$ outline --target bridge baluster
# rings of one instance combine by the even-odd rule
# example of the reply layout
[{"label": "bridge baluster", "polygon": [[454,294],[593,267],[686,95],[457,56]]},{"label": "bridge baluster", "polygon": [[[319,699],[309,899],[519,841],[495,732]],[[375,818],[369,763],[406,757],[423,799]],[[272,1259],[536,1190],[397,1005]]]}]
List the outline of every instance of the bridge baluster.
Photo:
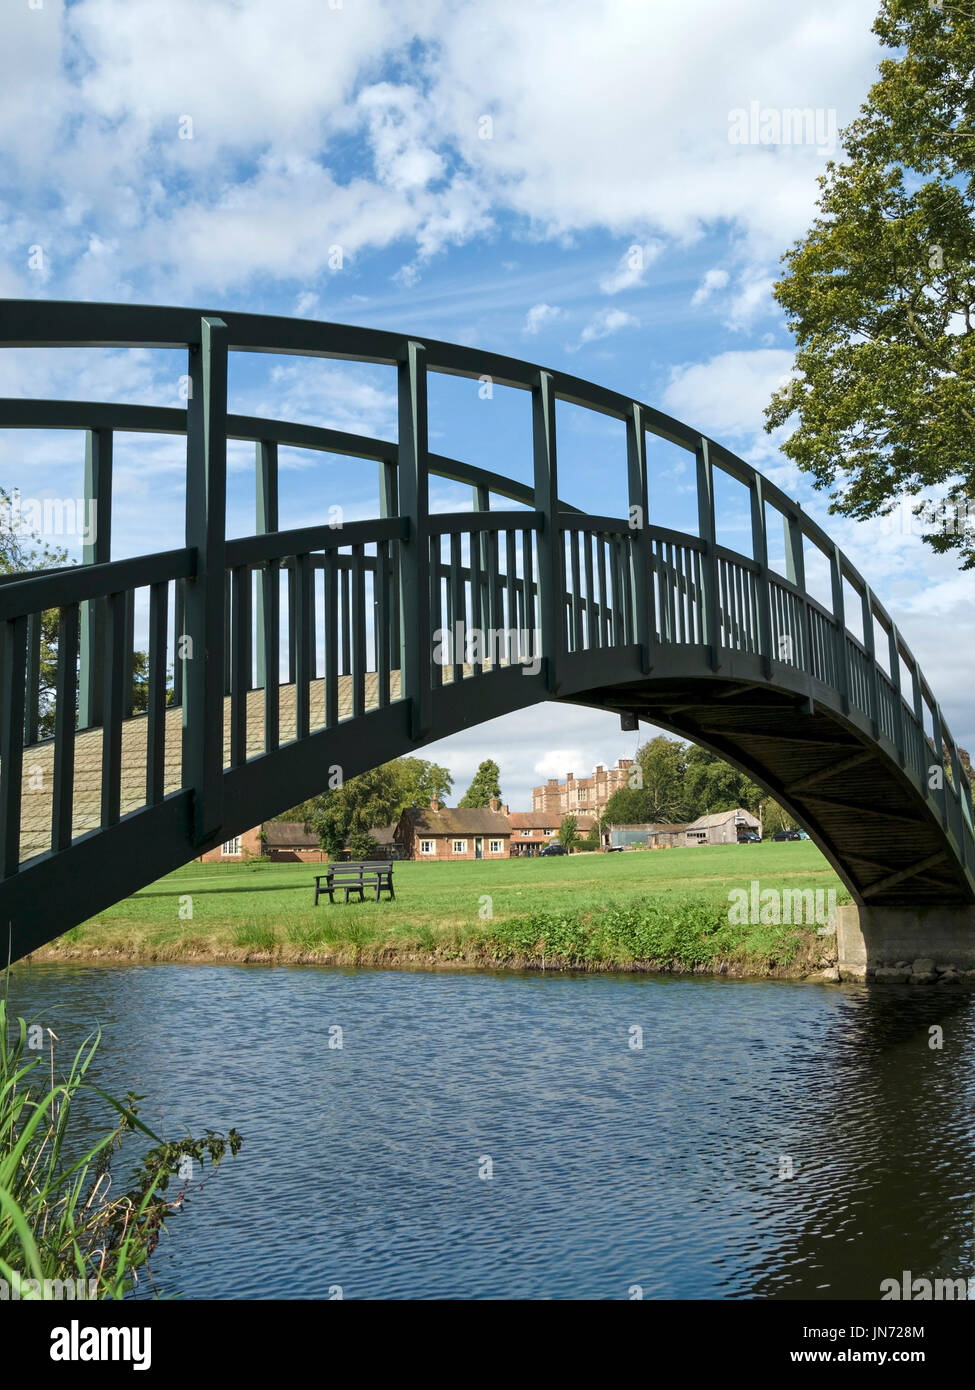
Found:
[{"label": "bridge baluster", "polygon": [[52,852],[68,849],[72,840],[77,684],[78,680],[79,608],[76,603],[60,608],[58,625],[55,720],[51,833],[50,845]]},{"label": "bridge baluster", "polygon": [[357,718],[365,712],[366,632],[364,545],[359,543],[352,546],[351,570],[350,579],[352,594],[352,681],[352,715]]},{"label": "bridge baluster", "polygon": [[173,704],[180,707],[183,703],[184,671],[184,657],[181,651],[181,637],[185,632],[185,581],[178,579],[174,582],[174,631],[176,650],[174,655],[173,678]]},{"label": "bridge baluster", "polygon": [[696,467],[699,535],[704,547],[702,562],[703,595],[704,640],[709,649],[709,662],[712,670],[718,670],[721,664],[720,651],[721,643],[718,610],[718,578],[715,548],[715,524],[713,478],[708,441],[702,437],[696,451]]},{"label": "bridge baluster", "polygon": [[25,744],[29,746],[37,742],[38,736],[40,707],[40,673],[42,626],[43,614],[29,614],[27,632],[27,662],[25,704]]},{"label": "bridge baluster", "polygon": [[[484,614],[483,575],[486,556],[486,539],[483,532],[472,532],[470,539],[471,608],[470,619],[473,628],[480,631],[484,626]],[[481,675],[483,671],[483,653],[479,642],[473,651],[472,675]]]},{"label": "bridge baluster", "polygon": [[27,620],[26,616],[6,620],[3,625],[0,671],[0,710],[3,714],[0,729],[0,878],[16,873],[20,863],[20,841],[27,648]]},{"label": "bridge baluster", "polygon": [[599,644],[594,631],[597,609],[594,591],[593,558],[592,554],[594,537],[592,532],[585,530],[582,534],[584,546],[583,560],[584,564],[585,594],[586,640],[585,644],[587,649],[594,650]]},{"label": "bridge baluster", "polygon": [[566,533],[569,551],[571,583],[570,596],[571,622],[571,649],[577,653],[583,649],[583,620],[580,577],[580,567],[579,546],[582,533],[577,530],[569,529]]},{"label": "bridge baluster", "polygon": [[645,675],[652,669],[651,631],[652,625],[651,605],[652,601],[651,548],[649,528],[649,504],[646,456],[646,437],[641,406],[634,401],[626,420],[627,462],[629,517],[631,531],[630,552],[633,633],[640,650],[641,669]]},{"label": "bridge baluster", "polygon": [[865,584],[861,595],[862,607],[863,640],[868,660],[868,672],[869,714],[872,734],[876,738],[878,733],[880,716],[879,705],[879,689],[875,645],[873,598],[869,585]]},{"label": "bridge baluster", "polygon": [[272,752],[278,748],[280,741],[280,701],[279,697],[280,637],[280,567],[278,559],[269,559],[261,573],[261,603],[259,611],[260,655],[262,681],[264,688],[264,752]]},{"label": "bridge baluster", "polygon": [[609,645],[609,608],[607,592],[606,538],[595,532],[597,574],[599,586],[598,630],[599,634],[598,646],[603,649]]},{"label": "bridge baluster", "polygon": [[[153,806],[163,799],[165,791],[165,728],[168,618],[168,583],[158,582],[150,586],[148,684],[147,699],[146,784],[146,803]],[[59,702],[61,697],[59,680]]]},{"label": "bridge baluster", "polygon": [[100,823],[103,828],[115,825],[120,817],[122,766],[122,725],[125,714],[125,691],[128,662],[125,649],[126,621],[126,593],[117,591],[103,599],[105,615],[104,629],[105,637],[104,668],[105,678],[102,715],[101,806]]},{"label": "bridge baluster", "polygon": [[429,732],[432,719],[432,630],[431,625],[428,461],[428,427],[426,357],[424,345],[410,340],[398,367],[399,439],[399,495],[401,515],[409,519],[409,533],[400,545],[400,597],[402,632],[401,668],[402,695],[411,701],[411,732],[415,739]]},{"label": "bridge baluster", "polygon": [[314,644],[312,566],[310,554],[305,553],[296,557],[295,593],[296,597],[295,618],[296,644],[296,688],[295,693],[296,727],[295,737],[299,740],[307,737],[310,731],[310,683],[314,675]]},{"label": "bridge baluster", "polygon": [[850,709],[847,635],[845,611],[845,598],[843,584],[842,558],[838,546],[834,545],[829,557],[830,566],[833,620],[836,626],[836,636],[835,687],[839,693],[843,712],[848,713]]},{"label": "bridge baluster", "polygon": [[[274,441],[262,440],[256,443],[256,534],[264,534],[277,531],[279,526],[278,447]],[[256,620],[257,670],[257,686],[267,688],[267,652],[265,640],[265,630],[269,597],[266,586],[262,583],[259,587]],[[278,656],[274,654],[272,667],[274,685],[278,684]]]},{"label": "bridge baluster", "polygon": [[516,558],[515,530],[509,527],[505,532],[506,626],[514,634],[507,654],[509,661],[518,661],[520,648],[519,646],[516,589],[517,569]]},{"label": "bridge baluster", "polygon": [[249,566],[237,566],[232,571],[231,583],[232,605],[229,649],[231,656],[230,735],[230,767],[238,767],[247,760],[247,696],[250,685],[251,665],[251,572]]},{"label": "bridge baluster", "polygon": [[377,544],[376,564],[374,582],[374,597],[376,620],[375,654],[377,675],[377,700],[379,708],[385,708],[390,702],[390,649],[389,634],[391,610],[389,584],[389,542],[381,539]]},{"label": "bridge baluster", "polygon": [[898,632],[895,624],[891,621],[888,631],[890,674],[894,695],[894,741],[897,748],[898,759],[901,766],[905,766],[905,738],[900,666],[900,645]]},{"label": "bridge baluster", "polygon": [[338,581],[338,556],[334,548],[325,551],[325,605],[324,622],[325,644],[325,725],[329,728],[336,726],[339,716],[338,703],[339,646]]},{"label": "bridge baluster", "polygon": [[749,490],[753,557],[758,566],[756,590],[757,614],[757,651],[761,654],[763,671],[767,679],[771,678],[773,654],[771,610],[771,577],[768,565],[767,525],[763,481],[759,475],[754,475],[750,480]]},{"label": "bridge baluster", "polygon": [[[82,560],[84,564],[107,563],[111,558],[113,447],[113,432],[106,429],[93,429],[86,432],[84,487],[87,516],[92,523],[86,530],[88,538],[83,545]],[[83,729],[101,724],[104,675],[100,662],[104,648],[104,635],[100,625],[102,609],[97,601],[88,601],[82,606],[79,693],[79,727]]]},{"label": "bridge baluster", "polygon": [[560,659],[565,643],[564,593],[564,550],[559,520],[555,417],[555,398],[551,374],[540,370],[532,389],[534,483],[535,510],[541,513],[541,529],[538,534],[539,622],[541,631],[546,687],[554,692],[558,686]]}]

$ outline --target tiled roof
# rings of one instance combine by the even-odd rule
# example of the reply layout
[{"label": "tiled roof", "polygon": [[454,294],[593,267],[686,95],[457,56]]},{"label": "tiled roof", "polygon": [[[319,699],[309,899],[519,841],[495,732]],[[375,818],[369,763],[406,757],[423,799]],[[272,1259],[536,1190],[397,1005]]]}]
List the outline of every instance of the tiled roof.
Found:
[{"label": "tiled roof", "polygon": [[264,823],[265,841],[268,847],[309,848],[319,849],[319,837],[314,831],[307,831],[301,822],[273,821]]},{"label": "tiled roof", "polygon": [[509,836],[511,832],[509,817],[486,808],[444,808],[436,812],[429,808],[408,810],[405,814],[410,818],[417,833],[452,835],[480,835]]}]

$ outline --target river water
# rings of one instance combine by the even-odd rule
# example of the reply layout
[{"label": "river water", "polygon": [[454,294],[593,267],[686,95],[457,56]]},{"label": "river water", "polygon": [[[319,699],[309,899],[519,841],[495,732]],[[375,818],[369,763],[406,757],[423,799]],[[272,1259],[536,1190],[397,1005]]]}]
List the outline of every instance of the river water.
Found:
[{"label": "river water", "polygon": [[144,1094],[143,1118],[167,1137],[238,1126],[244,1148],[176,1215],[152,1265],[161,1292],[198,1298],[431,1298],[846,1298],[877,1299],[885,1277],[967,1278],[975,1272],[975,996],[973,992],[656,977],[417,973],[288,967],[18,966],[9,985],[11,1012],[37,1018],[59,1034],[58,1062],[96,1025],[103,1030],[95,1080],[109,1092]]}]

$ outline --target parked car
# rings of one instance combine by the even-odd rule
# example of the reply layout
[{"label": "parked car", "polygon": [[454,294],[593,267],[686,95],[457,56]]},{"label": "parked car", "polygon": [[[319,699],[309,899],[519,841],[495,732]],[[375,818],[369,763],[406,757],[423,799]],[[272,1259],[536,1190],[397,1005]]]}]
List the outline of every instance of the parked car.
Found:
[{"label": "parked car", "polygon": [[557,856],[564,855],[566,851],[563,845],[557,842],[553,842],[545,846],[541,851],[541,856]]},{"label": "parked car", "polygon": [[781,829],[773,833],[771,839],[776,842],[787,841],[797,841],[803,838],[802,833],[797,829]]},{"label": "parked car", "polygon": [[607,846],[607,853],[624,852],[624,846]]},{"label": "parked car", "polygon": [[755,831],[748,830],[744,831],[739,831],[737,837],[737,842],[740,844],[762,843],[762,837]]}]

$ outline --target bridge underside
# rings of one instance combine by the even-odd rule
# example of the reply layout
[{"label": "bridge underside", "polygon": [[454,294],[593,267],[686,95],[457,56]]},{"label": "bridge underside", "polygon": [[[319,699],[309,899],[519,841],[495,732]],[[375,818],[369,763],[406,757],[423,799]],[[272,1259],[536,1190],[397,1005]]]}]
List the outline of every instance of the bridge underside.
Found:
[{"label": "bridge underside", "polygon": [[673,675],[622,683],[573,695],[571,701],[629,714],[705,746],[753,778],[794,814],[825,854],[858,903],[873,907],[971,904],[973,895],[964,871],[946,845],[943,825],[900,768],[857,724],[806,694],[739,677]]}]

